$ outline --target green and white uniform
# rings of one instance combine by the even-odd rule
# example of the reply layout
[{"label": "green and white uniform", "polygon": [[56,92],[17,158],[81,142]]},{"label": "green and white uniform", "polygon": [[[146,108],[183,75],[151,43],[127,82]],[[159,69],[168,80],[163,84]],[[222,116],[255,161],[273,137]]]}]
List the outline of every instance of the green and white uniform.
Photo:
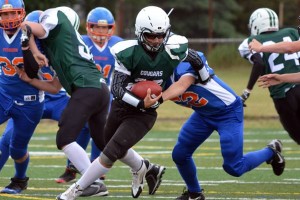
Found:
[{"label": "green and white uniform", "polygon": [[153,126],[157,117],[156,109],[150,109],[140,110],[137,106],[140,99],[135,98],[130,93],[130,86],[138,81],[149,80],[153,80],[162,86],[164,86],[168,78],[172,75],[173,71],[181,61],[186,58],[188,51],[187,39],[185,37],[177,35],[172,35],[169,39],[166,45],[161,47],[160,51],[156,52],[156,56],[150,56],[151,53],[147,52],[140,43],[136,40],[121,41],[112,47],[111,51],[114,56],[116,61],[114,77],[111,86],[111,91],[114,96],[104,132],[105,132],[105,140],[108,141],[102,153],[105,155],[113,162],[123,157],[127,152],[127,150],[133,146],[144,137]]},{"label": "green and white uniform", "polygon": [[[289,54],[267,53],[260,53],[261,56],[266,66],[265,69],[265,74],[273,73],[282,74],[298,72],[300,71],[299,57],[297,53]],[[243,42],[239,48],[241,55],[252,63],[251,58],[252,54],[249,49],[248,45],[252,40],[254,38],[263,44],[266,45],[272,44],[283,41],[296,41],[299,39],[299,35],[296,29],[289,28],[285,28],[275,32],[253,36],[250,37]],[[296,85],[292,83],[284,83],[279,85],[273,86],[269,88],[270,96],[275,99],[281,98],[285,98],[285,93],[291,88]]]},{"label": "green and white uniform", "polygon": [[[300,85],[293,83],[283,83],[278,85],[269,87],[270,96],[272,97],[276,110],[280,117],[280,121],[285,129],[293,140],[298,144],[300,144],[300,132],[299,134],[300,126]],[[274,53],[267,53],[259,53],[265,65],[265,74],[273,73],[282,74],[300,72],[300,67],[299,60],[300,56],[299,52],[290,54],[286,53],[282,54]],[[252,57],[255,52],[251,52],[248,45],[254,37],[256,39],[264,45],[272,44],[284,41],[288,41],[290,42],[299,40],[299,35],[297,30],[292,28],[286,28],[275,32],[268,32],[255,36],[245,39],[244,42],[240,45],[239,49],[241,56],[249,60],[253,64],[251,57]]]},{"label": "green and white uniform", "polygon": [[[88,48],[82,40],[80,34],[76,31],[67,17],[68,13],[59,7],[46,10],[40,17],[39,23],[42,25],[46,33],[43,37],[39,38],[42,42],[45,53],[51,64],[54,68],[62,85],[71,97],[59,120],[59,129],[57,133],[56,141],[58,149],[63,149],[63,147],[70,144],[74,144],[82,128],[88,123],[91,136],[98,147],[103,149],[103,132],[108,112],[110,92],[101,73],[98,71]],[[85,154],[79,155],[69,154],[65,152],[70,160],[79,171],[85,171],[90,163],[89,158]],[[74,152],[83,152],[84,150],[78,145],[73,145]]]},{"label": "green and white uniform", "polygon": [[46,10],[41,16],[40,19],[41,19],[40,23],[43,27],[47,34],[41,38],[40,38],[43,43],[46,54],[51,64],[54,68],[57,74],[62,85],[71,96],[73,86],[74,87],[86,87],[101,88],[100,78],[103,78],[101,74],[97,69],[88,48],[83,41],[80,34],[75,30],[64,13],[56,8]]}]

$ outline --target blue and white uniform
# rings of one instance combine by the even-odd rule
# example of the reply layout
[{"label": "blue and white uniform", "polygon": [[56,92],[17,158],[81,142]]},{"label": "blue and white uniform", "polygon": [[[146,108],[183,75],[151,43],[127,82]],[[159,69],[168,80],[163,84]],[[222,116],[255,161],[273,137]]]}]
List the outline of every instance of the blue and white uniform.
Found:
[{"label": "blue and white uniform", "polygon": [[[5,135],[2,135],[0,142],[0,150],[4,144],[5,146],[5,141],[9,142],[9,150],[11,157],[15,160],[22,158],[27,154],[27,150],[28,144],[38,123],[42,115],[44,102],[44,93],[20,79],[16,71],[15,67],[23,67],[23,56],[21,48],[20,38],[22,33],[21,33],[20,29],[11,37],[8,36],[3,29],[0,29],[0,42],[1,40],[0,56],[0,125],[12,117],[13,121],[13,130],[9,140],[5,140]],[[26,172],[29,161],[29,156],[23,163],[15,163],[16,167],[16,171],[15,178],[24,179],[26,176]],[[1,169],[4,164],[1,157],[0,162]]]},{"label": "blue and white uniform", "polygon": [[[214,74],[213,70],[209,67],[205,56],[200,52],[198,52],[206,67],[209,71],[212,77],[210,81],[205,85],[199,84],[192,84],[183,94],[176,98],[171,99],[177,104],[191,108],[195,111],[192,114],[184,124],[180,131],[177,142],[172,152],[172,156],[175,163],[190,192],[201,192],[201,187],[198,181],[196,167],[191,154],[216,130],[220,137],[221,152],[223,157],[223,168],[230,175],[238,177],[272,158],[273,152],[269,147],[258,151],[252,152],[243,155],[243,105],[241,100],[229,86]],[[173,75],[168,85],[179,80],[183,76],[192,76],[197,77],[193,69],[188,62],[182,62],[175,70]]]}]

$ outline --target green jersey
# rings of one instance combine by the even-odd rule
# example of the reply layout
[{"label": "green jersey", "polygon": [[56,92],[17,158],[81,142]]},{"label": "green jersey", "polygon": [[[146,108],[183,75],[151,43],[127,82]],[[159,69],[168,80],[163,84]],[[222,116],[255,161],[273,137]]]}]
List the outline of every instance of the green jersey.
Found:
[{"label": "green jersey", "polygon": [[[261,53],[262,58],[266,66],[265,69],[265,74],[273,73],[282,74],[300,72],[299,56],[298,53],[294,53],[290,54],[286,53],[285,54],[271,53]],[[275,32],[257,35],[249,38],[248,41],[249,44],[252,40],[254,38],[260,42],[264,45],[272,44],[284,41],[295,41],[299,40],[299,35],[297,30],[292,28],[286,28]],[[291,88],[296,85],[292,83],[283,83],[275,86],[269,87],[270,95],[273,99],[283,98],[285,97],[285,93]]]},{"label": "green jersey", "polygon": [[62,85],[71,96],[73,86],[74,87],[88,87],[101,88],[101,84],[100,81],[104,80],[100,72],[98,71],[88,48],[82,40],[80,35],[73,27],[64,13],[57,8],[47,10],[42,14],[40,23],[46,31],[46,35],[41,39],[43,43],[43,47],[48,58],[51,64],[54,68]]},{"label": "green jersey", "polygon": [[180,62],[186,58],[188,51],[188,42],[186,38],[182,36],[176,35],[172,35],[169,39],[163,50],[159,51],[155,57],[151,57],[143,48],[141,44],[136,40],[132,40],[122,41],[118,43],[112,47],[111,51],[114,56],[116,60],[115,70],[119,71],[128,75],[132,78],[133,82],[136,82],[144,80],[154,80],[163,87],[168,79],[172,74],[174,70]]}]

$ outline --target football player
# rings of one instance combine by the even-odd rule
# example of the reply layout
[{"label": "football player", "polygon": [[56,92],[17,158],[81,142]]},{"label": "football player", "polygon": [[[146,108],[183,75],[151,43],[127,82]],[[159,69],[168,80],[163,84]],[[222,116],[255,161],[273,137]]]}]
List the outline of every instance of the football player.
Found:
[{"label": "football player", "polygon": [[182,195],[176,198],[178,200],[204,200],[205,198],[200,184],[199,184],[196,167],[192,156],[196,149],[203,144],[208,137],[216,130],[220,137],[221,153],[223,157],[223,169],[232,176],[239,177],[245,173],[257,167],[264,162],[271,164],[274,172],[278,176],[282,174],[285,166],[285,162],[283,156],[281,155],[282,145],[279,140],[272,140],[267,147],[257,151],[249,152],[243,155],[243,105],[241,100],[229,86],[215,75],[213,70],[209,66],[203,53],[198,52],[205,66],[210,72],[212,79],[205,85],[198,83],[196,74],[189,63],[181,63],[175,70],[162,96],[164,101],[171,100],[177,104],[185,107],[192,108],[194,112],[184,124],[181,129],[175,146],[172,153],[172,157],[182,178],[185,182],[187,189]]},{"label": "football player", "polygon": [[[81,130],[88,121],[91,137],[97,141],[98,148],[102,146],[102,136],[108,110],[110,93],[104,79],[95,64],[88,48],[83,41],[77,30],[78,30],[80,20],[75,11],[67,7],[58,7],[46,10],[42,14],[38,23],[26,21],[22,23],[22,28],[25,32],[33,34],[28,34],[30,48],[35,59],[40,66],[44,65],[48,66],[48,58],[50,64],[54,67],[60,82],[70,96],[68,103],[61,116],[59,122],[59,128],[56,141],[58,149],[62,149],[79,172],[83,174],[91,164],[85,150],[75,142]],[[109,194],[103,182],[98,182],[97,187],[93,187],[93,194],[84,194],[84,196],[96,195],[100,196]],[[32,36],[39,38],[45,50],[46,56],[39,51]]]},{"label": "football player", "polygon": [[[82,177],[67,190],[56,198],[60,200],[65,199],[74,199],[80,195],[82,189],[86,188],[98,177],[108,172],[113,166],[115,161],[119,160],[131,167],[133,177],[131,193],[133,198],[137,198],[142,192],[144,185],[146,174],[151,168],[148,160],[144,160],[135,152],[130,148],[141,140],[149,131],[153,126],[157,118],[157,114],[156,110],[162,102],[161,94],[153,99],[150,96],[152,90],[148,89],[146,99],[141,99],[137,97],[130,92],[130,88],[134,83],[145,80],[149,80],[156,81],[159,85],[164,86],[168,78],[179,63],[184,60],[190,62],[197,72],[200,82],[204,84],[208,82],[210,78],[208,73],[197,53],[193,50],[189,50],[186,37],[172,34],[170,29],[171,27],[168,14],[160,8],[155,6],[149,6],[142,9],[137,15],[135,26],[137,39],[122,41],[112,47],[111,51],[116,60],[116,64],[111,87],[111,91],[114,97],[104,131],[106,144],[98,159],[95,160],[89,170],[84,173]],[[155,177],[154,187],[149,188],[149,193],[156,190],[160,184],[162,175],[165,169],[160,165],[159,172]]]},{"label": "football player", "polygon": [[[293,28],[285,28],[279,30],[277,14],[273,10],[266,8],[261,8],[254,11],[251,15],[249,21],[249,27],[251,31],[251,36],[243,41],[243,43],[239,46],[239,50],[242,57],[246,58],[249,62],[253,64],[251,75],[248,83],[247,90],[242,96],[245,101],[249,96],[251,90],[259,76],[262,75],[272,73],[280,74],[295,73],[300,72],[299,54],[297,52],[281,54],[275,53],[261,53],[249,50],[249,43],[254,39],[264,44],[264,46],[284,41],[290,42],[299,40],[299,35],[297,30]],[[300,105],[300,85],[295,83],[282,83],[280,84],[269,87],[270,96],[273,100],[276,110],[279,115],[280,121],[284,128],[292,139],[298,144],[300,144],[300,135],[298,130],[300,129],[300,112],[298,108]]]},{"label": "football player", "polygon": [[[25,15],[25,8],[23,0],[0,0],[0,39],[1,43],[0,56],[1,73],[0,74],[0,124],[4,123],[8,119],[12,118],[13,122],[13,130],[9,141],[6,141],[3,135],[0,141],[0,148],[7,142],[9,143],[9,153],[14,161],[15,173],[9,185],[8,185],[1,190],[1,193],[17,194],[20,193],[27,188],[29,178],[26,175],[30,157],[27,148],[30,140],[36,127],[39,122],[42,115],[44,102],[43,96],[43,92],[20,79],[16,69],[24,67],[22,50],[20,41],[22,33],[20,27]],[[6,161],[1,159],[0,165],[4,164]]]},{"label": "football player", "polygon": [[[98,70],[102,72],[108,86],[110,86],[111,78],[114,68],[115,64],[115,60],[110,52],[110,49],[113,45],[122,40],[122,38],[114,35],[115,26],[115,22],[114,18],[112,14],[107,8],[101,7],[97,7],[90,11],[87,16],[86,25],[87,35],[83,35],[82,38],[83,40],[90,50],[92,54]],[[55,181],[61,183],[65,183],[75,179],[77,170],[73,166],[68,159],[66,169],[64,173]],[[90,139],[89,133],[81,133],[77,139],[77,143],[81,145],[86,147]],[[90,160],[92,161],[97,158],[100,154],[100,150],[95,144],[93,140],[91,142],[91,153]],[[104,179],[104,177],[101,178]]]}]

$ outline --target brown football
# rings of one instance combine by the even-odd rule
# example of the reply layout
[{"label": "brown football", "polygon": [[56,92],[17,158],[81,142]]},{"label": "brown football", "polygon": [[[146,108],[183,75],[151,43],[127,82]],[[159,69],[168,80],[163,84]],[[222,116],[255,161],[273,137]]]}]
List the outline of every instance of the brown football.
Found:
[{"label": "brown football", "polygon": [[162,87],[154,81],[140,81],[132,86],[131,92],[135,95],[142,99],[144,99],[146,97],[148,88],[152,89],[151,90],[151,97],[155,98],[157,96],[162,92]]}]

